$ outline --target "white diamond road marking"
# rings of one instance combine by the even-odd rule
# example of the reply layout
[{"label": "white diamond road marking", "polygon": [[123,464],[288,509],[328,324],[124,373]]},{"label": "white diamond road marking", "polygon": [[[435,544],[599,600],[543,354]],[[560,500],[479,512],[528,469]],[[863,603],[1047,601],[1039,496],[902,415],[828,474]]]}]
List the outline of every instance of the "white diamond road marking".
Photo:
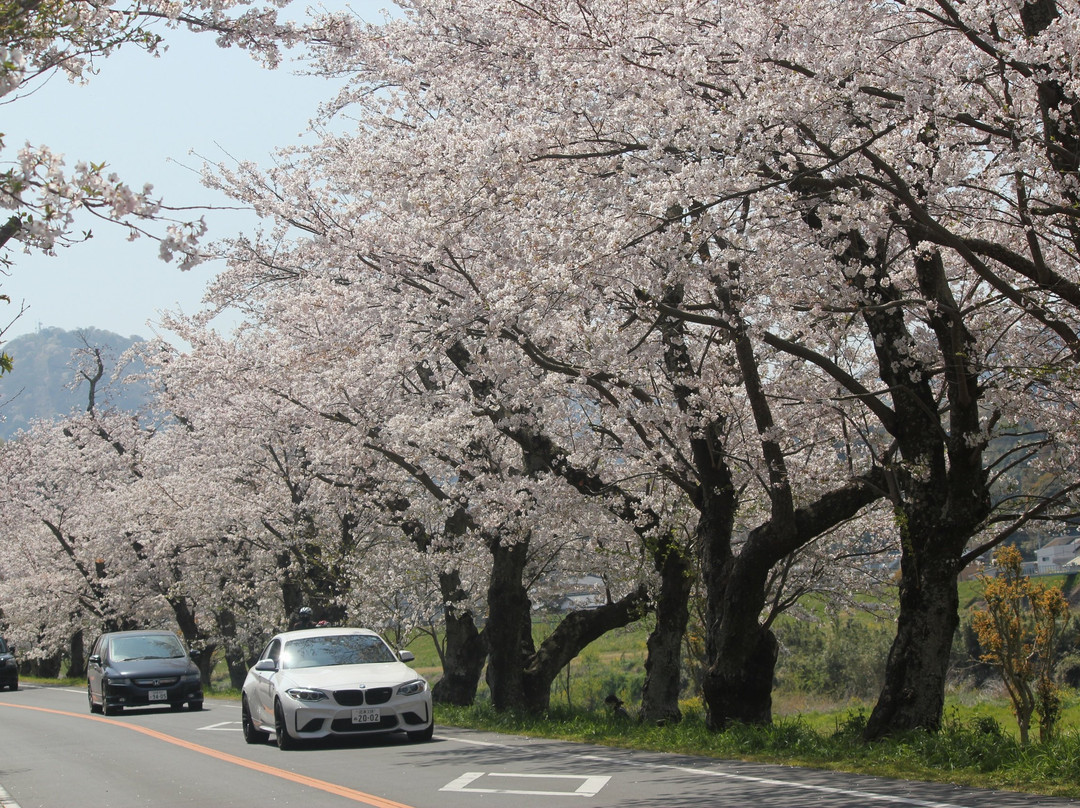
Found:
[{"label": "white diamond road marking", "polygon": [[[610,776],[555,775],[551,774],[527,774],[484,772],[467,772],[441,789],[443,791],[543,796],[576,796],[593,797],[610,781]],[[512,788],[471,787],[471,785],[482,777],[495,778],[544,779],[548,780],[580,781],[580,785],[573,791],[558,791]]]}]

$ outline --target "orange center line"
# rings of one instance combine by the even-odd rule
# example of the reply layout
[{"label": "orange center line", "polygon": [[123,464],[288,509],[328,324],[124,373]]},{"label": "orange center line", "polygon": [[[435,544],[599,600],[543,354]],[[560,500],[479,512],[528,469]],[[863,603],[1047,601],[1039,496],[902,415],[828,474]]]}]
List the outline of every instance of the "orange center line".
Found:
[{"label": "orange center line", "polygon": [[47,708],[0,702],[0,706],[29,710],[101,722],[135,731],[216,759],[343,797],[378,808],[413,808],[408,805],[328,782],[250,760],[177,738],[155,730],[107,718]]}]

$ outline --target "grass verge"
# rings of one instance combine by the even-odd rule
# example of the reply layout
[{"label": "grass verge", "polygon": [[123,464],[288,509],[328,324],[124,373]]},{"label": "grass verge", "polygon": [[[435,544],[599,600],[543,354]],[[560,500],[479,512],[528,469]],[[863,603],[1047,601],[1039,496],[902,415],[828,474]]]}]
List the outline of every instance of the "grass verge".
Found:
[{"label": "grass verge", "polygon": [[861,774],[935,782],[1073,798],[1080,797],[1080,732],[1069,730],[1051,742],[1024,747],[995,721],[984,717],[961,719],[959,709],[950,709],[940,733],[917,732],[868,745],[859,739],[868,714],[860,708],[837,718],[830,730],[802,716],[783,717],[766,727],[736,725],[723,732],[709,732],[700,709],[687,708],[683,722],[661,727],[614,720],[609,714],[556,708],[541,717],[515,713],[497,713],[485,703],[466,708],[439,706],[436,718],[439,724],[538,737],[559,739],[615,747],[799,766]]}]

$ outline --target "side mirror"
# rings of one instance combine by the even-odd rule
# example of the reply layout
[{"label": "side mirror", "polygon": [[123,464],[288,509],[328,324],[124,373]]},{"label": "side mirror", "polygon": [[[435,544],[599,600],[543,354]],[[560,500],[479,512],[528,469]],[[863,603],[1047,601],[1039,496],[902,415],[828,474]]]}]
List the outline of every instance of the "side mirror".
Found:
[{"label": "side mirror", "polygon": [[405,650],[399,650],[398,653],[399,659],[403,662],[410,662],[415,660],[415,656],[411,651]]},{"label": "side mirror", "polygon": [[201,656],[201,651],[198,649],[191,649],[189,652],[189,657],[193,660],[198,660]]},{"label": "side mirror", "polygon": [[270,672],[278,671],[278,666],[275,660],[267,658],[258,661],[254,667],[255,671]]},{"label": "side mirror", "polygon": [[88,658],[88,662],[92,664],[99,665],[101,664],[101,658],[99,654],[93,654]]},{"label": "side mirror", "polygon": [[9,652],[14,655],[17,651],[17,647],[13,644],[9,644],[8,647]]}]

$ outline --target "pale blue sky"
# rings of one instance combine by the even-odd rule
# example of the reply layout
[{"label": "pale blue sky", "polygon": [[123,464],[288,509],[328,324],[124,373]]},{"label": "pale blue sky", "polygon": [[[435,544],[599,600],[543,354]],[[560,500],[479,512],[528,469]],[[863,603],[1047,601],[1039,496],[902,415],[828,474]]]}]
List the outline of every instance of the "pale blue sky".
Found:
[{"label": "pale blue sky", "polygon": [[[327,99],[333,89],[321,79],[295,75],[286,64],[273,72],[263,69],[242,50],[216,48],[212,36],[166,31],[169,49],[158,59],[132,48],[100,62],[100,73],[84,86],[72,85],[58,74],[31,95],[0,106],[0,131],[4,132],[7,154],[28,142],[46,144],[63,155],[69,167],[81,160],[104,161],[135,189],[149,181],[169,205],[221,204],[226,201],[199,185],[200,157],[225,160],[227,155],[266,164],[274,148],[297,142],[320,101]],[[198,310],[204,286],[218,268],[206,263],[186,273],[157,259],[157,242],[144,238],[129,243],[122,229],[88,218],[95,238],[49,257],[21,254],[17,245],[10,255],[15,263],[0,285],[13,302],[0,311],[4,324],[23,302],[28,310],[5,334],[5,340],[50,325],[68,329],[91,326],[129,335],[151,336],[160,311],[167,309]],[[253,221],[240,215],[211,211],[205,213],[211,238],[230,234]],[[390,6],[389,0],[363,0],[349,5],[367,20],[378,21],[378,9]]]}]

